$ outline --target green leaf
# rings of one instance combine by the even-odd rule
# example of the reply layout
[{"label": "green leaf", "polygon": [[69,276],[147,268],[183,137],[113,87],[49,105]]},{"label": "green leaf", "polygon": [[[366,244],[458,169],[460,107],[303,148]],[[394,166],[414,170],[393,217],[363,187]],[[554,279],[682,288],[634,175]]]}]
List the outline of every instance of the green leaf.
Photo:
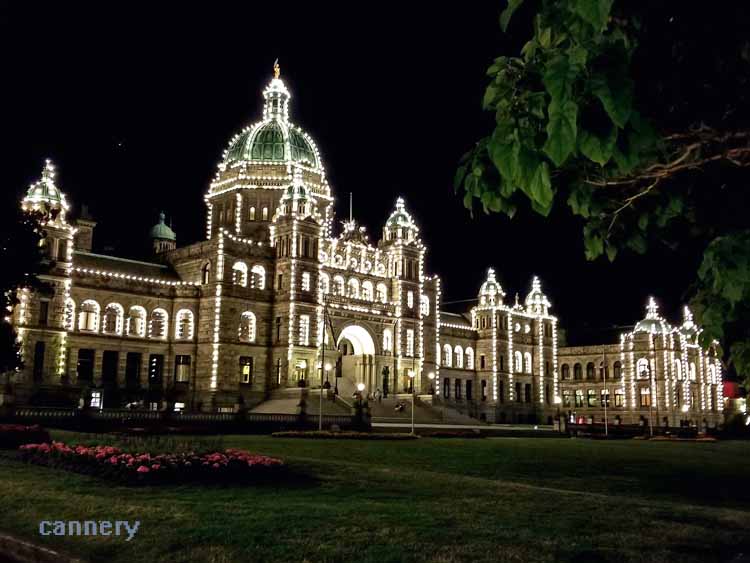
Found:
[{"label": "green leaf", "polygon": [[600,31],[606,28],[610,12],[613,4],[613,0],[575,0],[572,4],[572,11],[594,27],[596,31]]},{"label": "green leaf", "polygon": [[536,210],[546,216],[551,209],[554,196],[551,184],[549,167],[547,162],[541,162],[532,176],[530,187],[530,192],[534,202],[538,204],[542,211]]},{"label": "green leaf", "polygon": [[547,133],[547,140],[544,146],[544,152],[549,156],[556,166],[560,166],[574,150],[576,145],[576,123],[578,106],[572,101],[567,101],[560,105],[553,99],[549,106],[549,121],[546,129]]},{"label": "green leaf", "polygon": [[612,245],[613,244],[608,244],[606,250],[607,257],[610,262],[614,261],[618,251],[616,246]]},{"label": "green leaf", "polygon": [[[625,127],[631,115],[633,100],[633,82],[626,74],[620,76],[615,74],[616,78],[600,76],[591,79],[591,85],[593,94],[600,100],[605,111],[612,121],[621,129]],[[622,69],[624,74],[628,70]]]},{"label": "green leaf", "polygon": [[511,18],[513,14],[517,9],[522,4],[524,0],[508,0],[508,5],[502,12],[500,16],[500,25],[503,31],[506,32]]},{"label": "green leaf", "polygon": [[548,64],[544,72],[542,79],[545,88],[552,98],[552,100],[561,103],[571,97],[573,85],[581,70],[581,65],[576,63],[574,58],[560,54],[553,58]]},{"label": "green leaf", "polygon": [[604,246],[602,238],[598,235],[589,233],[587,236],[584,232],[584,239],[585,255],[588,260],[593,260],[600,256],[604,251]]},{"label": "green leaf", "polygon": [[571,189],[567,202],[573,213],[580,216],[587,218],[590,216],[590,207],[593,194],[593,190],[591,187],[584,184],[579,184]]},{"label": "green leaf", "polygon": [[606,136],[601,137],[591,132],[581,129],[578,134],[578,146],[582,154],[594,162],[602,166],[606,165],[611,158],[617,137],[617,128],[612,126]]},{"label": "green leaf", "polygon": [[639,216],[638,223],[638,227],[641,231],[645,231],[648,225],[649,219],[649,218],[647,213],[643,213]]},{"label": "green leaf", "polygon": [[497,142],[494,135],[489,144],[490,157],[503,178],[508,182],[514,182],[517,175],[518,146],[518,142],[509,143]]}]

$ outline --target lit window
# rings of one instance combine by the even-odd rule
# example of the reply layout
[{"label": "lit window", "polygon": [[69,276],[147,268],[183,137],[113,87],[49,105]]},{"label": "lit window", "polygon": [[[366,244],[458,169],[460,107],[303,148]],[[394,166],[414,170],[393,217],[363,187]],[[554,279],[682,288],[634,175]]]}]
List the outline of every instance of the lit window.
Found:
[{"label": "lit window", "polygon": [[615,407],[623,407],[624,405],[624,393],[623,389],[620,388],[615,390]]},{"label": "lit window", "polygon": [[388,299],[388,293],[386,285],[383,283],[379,283],[376,288],[376,300],[382,303],[386,303]]},{"label": "lit window", "polygon": [[305,346],[309,345],[310,321],[309,315],[301,315],[299,319],[299,344]]},{"label": "lit window", "polygon": [[514,371],[520,374],[523,370],[523,357],[521,352],[519,351],[515,351],[514,356],[515,362]]},{"label": "lit window", "polygon": [[391,329],[385,329],[383,333],[383,352],[392,352],[393,348],[393,335]]},{"label": "lit window", "polygon": [[373,301],[374,297],[374,290],[372,282],[368,281],[362,282],[361,291],[361,296],[363,300]]},{"label": "lit window", "polygon": [[174,412],[180,412],[184,410],[185,410],[185,403],[183,402],[175,402],[174,407]]},{"label": "lit window", "polygon": [[167,339],[167,327],[168,315],[164,309],[159,308],[154,310],[151,314],[149,325],[149,334],[150,338],[163,339]]},{"label": "lit window", "polygon": [[91,300],[86,300],[81,305],[81,309],[79,315],[78,329],[84,331],[98,332],[99,328],[99,318],[100,308],[98,302]]},{"label": "lit window", "polygon": [[262,265],[256,264],[251,269],[251,287],[256,289],[263,290],[265,289],[266,281],[266,273],[265,269]]},{"label": "lit window", "polygon": [[126,327],[128,336],[145,337],[146,327],[146,311],[143,307],[135,305],[130,308]]},{"label": "lit window", "polygon": [[269,211],[268,207],[263,207],[262,210],[262,220],[267,221],[269,216]]},{"label": "lit window", "polygon": [[178,340],[189,340],[193,338],[194,323],[193,322],[193,314],[191,310],[183,309],[178,312],[176,318],[176,333],[175,335]]},{"label": "lit window", "polygon": [[597,406],[597,402],[596,391],[595,389],[588,389],[587,396],[587,406],[590,407],[595,407]]},{"label": "lit window", "polygon": [[472,370],[475,368],[474,363],[474,352],[472,348],[468,347],[465,351],[465,358],[466,368]]},{"label": "lit window", "polygon": [[414,295],[413,291],[408,291],[407,294],[407,307],[411,310],[414,306]]},{"label": "lit window", "polygon": [[253,357],[243,356],[239,358],[240,372],[240,383],[247,384],[252,384],[253,368]]},{"label": "lit window", "polygon": [[524,354],[524,358],[525,372],[531,374],[532,372],[532,358],[531,353],[527,352]]},{"label": "lit window", "polygon": [[245,287],[247,286],[247,278],[248,270],[247,265],[243,262],[236,262],[232,268],[232,280],[234,285],[239,285]]},{"label": "lit window", "polygon": [[575,406],[578,407],[582,407],[584,398],[583,390],[579,389],[578,388],[575,392]]},{"label": "lit window", "polygon": [[420,300],[421,302],[421,313],[423,317],[429,316],[430,306],[429,296],[423,295]]},{"label": "lit window", "polygon": [[90,406],[91,408],[95,408],[102,409],[102,391],[92,391],[91,395]]},{"label": "lit window", "polygon": [[256,208],[253,206],[249,208],[249,220],[251,221],[255,221],[256,217]]},{"label": "lit window", "polygon": [[640,407],[647,407],[651,406],[651,391],[649,387],[640,387]]},{"label": "lit window", "polygon": [[311,283],[311,277],[309,272],[303,272],[302,274],[301,287],[302,291],[310,291]]},{"label": "lit window", "polygon": [[124,313],[124,310],[122,306],[116,303],[111,303],[105,307],[103,318],[103,332],[109,334],[122,334],[122,329]]},{"label": "lit window", "polygon": [[328,294],[330,291],[330,280],[328,274],[321,274],[319,277],[319,285],[320,291],[324,294]]},{"label": "lit window", "polygon": [[176,355],[175,360],[175,381],[183,383],[189,382],[190,378],[191,364],[191,355]]},{"label": "lit window", "polygon": [[600,398],[600,404],[604,407],[610,408],[610,394],[608,389],[602,389],[600,393],[601,397]]},{"label": "lit window", "polygon": [[457,345],[454,349],[455,361],[455,367],[458,368],[463,368],[464,366],[464,360],[463,351],[462,347]]},{"label": "lit window", "polygon": [[445,367],[452,367],[452,360],[453,354],[451,346],[449,344],[445,344],[443,348],[443,361]]},{"label": "lit window", "polygon": [[650,373],[648,360],[645,358],[641,358],[637,361],[636,368],[637,377],[642,378],[648,378]]},{"label": "lit window", "polygon": [[240,341],[245,342],[254,342],[256,338],[256,318],[253,312],[247,311],[242,313],[240,319],[240,323],[238,336]]},{"label": "lit window", "polygon": [[406,334],[406,356],[410,357],[414,357],[414,333],[413,329],[407,329]]}]

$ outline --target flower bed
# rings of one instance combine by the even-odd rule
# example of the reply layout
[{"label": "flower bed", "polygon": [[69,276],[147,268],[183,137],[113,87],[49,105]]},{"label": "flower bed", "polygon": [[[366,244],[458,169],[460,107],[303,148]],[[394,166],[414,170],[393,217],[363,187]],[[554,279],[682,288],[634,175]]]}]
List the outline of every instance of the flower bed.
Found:
[{"label": "flower bed", "polygon": [[366,440],[411,440],[419,438],[415,435],[402,433],[378,433],[356,432],[341,432],[319,431],[287,431],[285,432],[278,432],[272,433],[272,437],[291,438],[328,439]]},{"label": "flower bed", "polygon": [[19,450],[21,458],[27,462],[61,468],[67,470],[104,477],[128,484],[162,484],[192,481],[209,482],[257,482],[277,479],[286,469],[282,460],[235,449],[201,454],[190,452],[169,454],[127,453],[113,446],[69,446],[61,442],[46,443],[22,445]]},{"label": "flower bed", "polygon": [[50,434],[44,429],[37,425],[29,426],[17,424],[0,424],[0,449],[17,449],[20,445],[35,442],[51,442]]}]

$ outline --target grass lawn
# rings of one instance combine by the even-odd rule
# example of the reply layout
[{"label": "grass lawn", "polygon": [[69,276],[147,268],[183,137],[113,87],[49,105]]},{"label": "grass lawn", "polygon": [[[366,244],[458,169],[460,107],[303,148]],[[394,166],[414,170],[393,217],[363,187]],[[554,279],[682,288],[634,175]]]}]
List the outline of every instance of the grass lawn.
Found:
[{"label": "grass lawn", "polygon": [[[126,488],[88,477],[0,459],[0,529],[93,561],[135,562],[174,561],[305,561],[378,562],[425,561],[441,562],[510,561],[588,562],[605,561],[729,561],[738,553],[750,551],[750,442],[678,443],[632,441],[604,442],[562,439],[424,439],[406,442],[371,442],[283,439],[253,436],[226,436],[224,445],[282,457],[296,470],[311,476],[289,486]],[[130,543],[114,537],[41,538],[37,533],[39,520],[86,520],[141,520],[140,531]],[[54,433],[56,438],[73,441],[70,433]]]}]

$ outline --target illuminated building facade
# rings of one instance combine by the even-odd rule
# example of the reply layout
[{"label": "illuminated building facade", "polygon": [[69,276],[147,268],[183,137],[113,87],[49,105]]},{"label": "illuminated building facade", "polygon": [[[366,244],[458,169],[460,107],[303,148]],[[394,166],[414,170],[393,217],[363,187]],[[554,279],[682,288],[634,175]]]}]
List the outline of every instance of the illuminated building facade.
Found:
[{"label": "illuminated building facade", "polygon": [[[16,377],[18,400],[48,404],[89,393],[95,406],[114,407],[141,399],[152,408],[231,410],[260,403],[281,390],[315,386],[326,380],[346,398],[358,383],[390,395],[414,392],[425,402],[440,401],[482,420],[502,422],[548,422],[557,411],[561,398],[557,321],[536,277],[523,303],[505,304],[505,294],[491,268],[480,288],[476,305],[462,315],[441,311],[442,280],[426,271],[426,250],[418,225],[400,197],[375,243],[352,218],[336,226],[332,193],[319,150],[311,137],[289,119],[291,95],[276,71],[265,90],[262,119],[232,137],[206,195],[206,240],[181,247],[163,215],[151,231],[155,258],[151,263],[92,253],[94,221],[86,216],[67,221],[68,202],[57,186],[51,162],[23,200],[23,208],[44,210],[50,291],[33,294],[23,289],[11,320],[19,331],[25,367]],[[664,337],[653,334],[652,370],[660,370]],[[640,336],[623,340],[623,358],[642,345]],[[677,390],[669,383],[669,405]]]}]

